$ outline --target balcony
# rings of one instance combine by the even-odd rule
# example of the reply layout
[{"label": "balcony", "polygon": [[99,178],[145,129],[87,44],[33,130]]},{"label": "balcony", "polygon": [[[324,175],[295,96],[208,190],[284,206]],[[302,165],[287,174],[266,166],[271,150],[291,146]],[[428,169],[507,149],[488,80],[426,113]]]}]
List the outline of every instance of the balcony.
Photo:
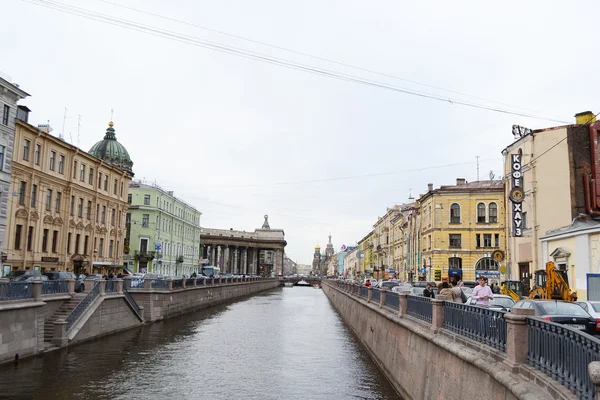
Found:
[{"label": "balcony", "polygon": [[138,261],[145,262],[147,262],[152,261],[155,257],[155,252],[153,251],[144,251],[146,252],[135,250],[134,253],[134,259]]},{"label": "balcony", "polygon": [[179,255],[176,259],[176,263],[180,264],[183,263],[184,259],[184,257],[180,255],[180,257]]}]

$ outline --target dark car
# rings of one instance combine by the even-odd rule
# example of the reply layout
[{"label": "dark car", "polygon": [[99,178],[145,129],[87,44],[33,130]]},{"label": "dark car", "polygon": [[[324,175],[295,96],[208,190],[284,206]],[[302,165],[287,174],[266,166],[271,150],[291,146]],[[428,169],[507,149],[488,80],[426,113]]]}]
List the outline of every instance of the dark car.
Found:
[{"label": "dark car", "polygon": [[54,280],[60,280],[75,279],[75,292],[83,292],[84,288],[83,280],[78,278],[75,274],[71,272],[61,271],[48,271],[43,273],[43,275],[47,276],[49,280],[53,281]]},{"label": "dark car", "polygon": [[556,300],[522,300],[514,304],[513,308],[531,308],[535,310],[535,316],[540,317],[545,320],[564,325],[576,329],[584,331],[590,334],[594,334],[596,330],[596,319],[592,317],[581,307],[574,303]]},{"label": "dark car", "polygon": [[37,270],[19,270],[15,271],[11,271],[4,277],[7,278],[13,281],[24,281],[33,276],[41,276],[41,272]]}]

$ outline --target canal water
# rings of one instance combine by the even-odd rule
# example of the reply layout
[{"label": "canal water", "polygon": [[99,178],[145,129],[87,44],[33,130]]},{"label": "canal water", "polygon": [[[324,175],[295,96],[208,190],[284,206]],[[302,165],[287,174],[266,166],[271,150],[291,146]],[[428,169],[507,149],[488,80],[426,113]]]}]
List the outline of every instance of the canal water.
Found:
[{"label": "canal water", "polygon": [[21,360],[18,364],[0,367],[0,399],[121,399],[125,400],[184,399],[258,399],[262,400],[301,399],[320,400],[343,399],[400,399],[396,392],[331,305],[322,291],[311,288],[296,287],[277,289],[232,303],[187,314],[30,359]]}]

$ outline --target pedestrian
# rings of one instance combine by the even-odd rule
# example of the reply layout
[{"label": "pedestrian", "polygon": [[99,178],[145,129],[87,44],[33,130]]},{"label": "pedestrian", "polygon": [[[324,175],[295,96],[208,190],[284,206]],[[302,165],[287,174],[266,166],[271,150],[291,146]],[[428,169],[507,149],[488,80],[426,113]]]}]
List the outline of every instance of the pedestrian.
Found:
[{"label": "pedestrian", "polygon": [[428,283],[426,283],[426,286],[423,292],[423,296],[426,297],[431,298],[435,298],[435,296],[433,290],[431,289],[431,285],[428,281]]},{"label": "pedestrian", "polygon": [[458,287],[457,283],[454,279],[451,286],[453,287],[451,289],[453,293],[454,299],[452,300],[456,303],[459,303],[464,304],[467,300],[467,298],[463,291],[460,287]]},{"label": "pedestrian", "polygon": [[458,287],[461,288],[464,286],[464,281],[463,283],[462,279],[460,279],[457,284]]},{"label": "pedestrian", "polygon": [[479,285],[474,289],[471,297],[476,300],[476,305],[481,306],[489,306],[489,300],[494,298],[492,291],[489,286],[487,286],[487,277],[480,277],[479,281]]},{"label": "pedestrian", "polygon": [[370,280],[366,280],[364,285],[367,287],[370,287],[371,285],[371,284]]},{"label": "pedestrian", "polygon": [[454,294],[448,283],[448,282],[445,281],[441,283],[441,289],[438,290],[438,295],[445,296],[449,299],[447,300],[454,302]]}]

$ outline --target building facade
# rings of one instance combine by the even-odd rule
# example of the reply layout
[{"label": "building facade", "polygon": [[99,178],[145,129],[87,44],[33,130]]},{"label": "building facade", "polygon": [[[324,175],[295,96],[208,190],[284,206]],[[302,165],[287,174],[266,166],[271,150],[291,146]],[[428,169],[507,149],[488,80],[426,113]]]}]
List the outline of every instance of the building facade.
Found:
[{"label": "building facade", "polygon": [[526,286],[533,286],[531,279],[536,270],[544,269],[546,261],[555,261],[559,267],[567,271],[571,288],[583,299],[588,295],[588,280],[599,279],[594,277],[597,266],[592,264],[595,240],[588,229],[581,230],[581,220],[587,218],[593,221],[600,218],[600,192],[596,183],[600,181],[600,158],[598,146],[600,122],[596,122],[594,114],[588,111],[576,115],[576,124],[536,130],[531,130],[518,126],[513,126],[514,142],[503,150],[504,160],[504,174],[507,182],[506,201],[509,209],[505,216],[508,233],[507,255],[512,279],[521,279]]},{"label": "building facade", "polygon": [[359,259],[359,269],[357,273],[357,278],[361,280],[367,278],[374,278],[375,276],[374,252],[373,235],[373,231],[371,231],[358,242],[358,248],[359,250],[357,255]]},{"label": "building facade", "polygon": [[[9,203],[11,199],[10,192],[13,153],[15,132],[15,119],[17,116],[27,122],[28,110],[26,107],[22,106],[17,107],[17,102],[29,95],[14,84],[0,77],[0,186],[0,251],[3,260],[7,257],[5,250],[7,224]],[[4,271],[0,271],[1,277]]]},{"label": "building facade", "polygon": [[491,256],[496,249],[505,252],[505,218],[504,181],[498,180],[467,182],[463,179],[457,179],[456,185],[444,186],[434,190],[432,183],[428,185],[428,192],[420,197],[418,201],[421,215],[421,246],[422,260],[420,275],[426,275],[426,280],[437,281],[452,279],[473,280],[481,276],[489,277],[490,283],[500,283],[501,264]]},{"label": "building facade", "polygon": [[202,213],[189,204],[174,196],[173,191],[167,191],[155,184],[150,184],[135,180],[130,183],[128,200],[129,206],[126,218],[126,253],[125,260],[130,270],[139,273],[154,273],[170,276],[190,275],[194,272],[198,273],[202,256],[200,252],[200,226]]},{"label": "building facade", "polygon": [[[7,235],[7,258],[4,265],[11,269],[65,270],[77,272],[104,273],[109,269],[122,268],[128,188],[132,173],[130,169],[124,170],[69,144],[64,141],[28,124],[25,113],[22,119],[16,119],[15,140],[11,186],[12,195],[9,204]],[[115,137],[111,122],[106,136]]]},{"label": "building facade", "polygon": [[378,220],[373,226],[374,261],[376,273],[380,272],[381,276],[388,277],[390,273],[396,275],[396,270],[392,267],[393,261],[393,240],[392,221],[400,212],[400,206],[396,205],[395,206],[386,210],[386,214],[382,217],[378,218]]},{"label": "building facade", "polygon": [[328,243],[325,250],[325,253],[321,253],[321,247],[318,245],[315,246],[312,265],[313,275],[327,275],[328,271],[329,262],[334,255],[334,248],[331,240],[332,238],[330,234],[328,237]]}]

